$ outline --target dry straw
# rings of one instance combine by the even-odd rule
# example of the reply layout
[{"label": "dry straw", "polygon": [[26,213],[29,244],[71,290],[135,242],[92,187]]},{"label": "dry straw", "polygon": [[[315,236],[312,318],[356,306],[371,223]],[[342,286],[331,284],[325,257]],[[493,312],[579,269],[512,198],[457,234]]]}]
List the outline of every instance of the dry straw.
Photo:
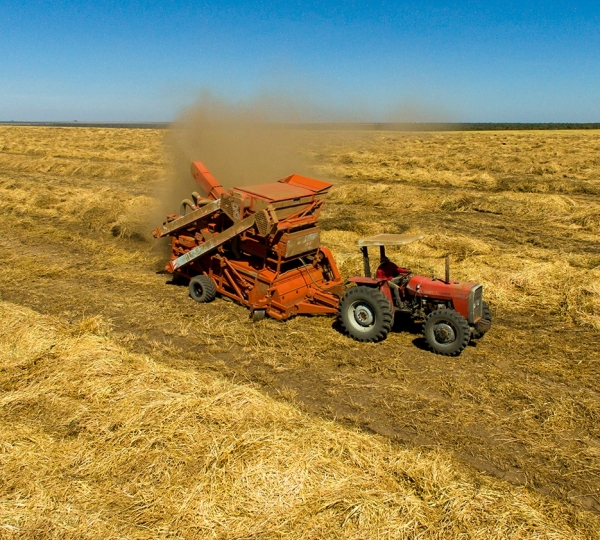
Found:
[{"label": "dry straw", "polygon": [[146,356],[131,354],[111,340],[108,325],[97,316],[71,326],[2,301],[0,339],[2,439],[0,500],[1,530],[5,536],[24,538],[145,538],[149,537],[202,538],[584,538],[592,522],[518,488],[469,474],[453,458],[441,452],[410,450],[391,445],[380,437],[366,435],[300,413],[292,406],[269,399],[249,387],[236,385],[213,376],[163,367]]},{"label": "dry straw", "polygon": [[[15,300],[67,317],[85,310],[117,314],[115,337],[105,317],[93,315],[74,326],[4,302],[0,333],[2,444],[0,456],[2,535],[27,537],[370,538],[404,537],[545,538],[596,538],[599,534],[598,516],[574,511],[571,502],[587,501],[592,509],[598,493],[597,332],[600,328],[599,219],[600,137],[599,133],[391,134],[306,133],[306,147],[316,175],[336,182],[322,216],[323,242],[331,248],[345,277],[363,271],[356,240],[379,231],[424,233],[424,241],[390,253],[396,261],[426,274],[443,274],[443,257],[450,251],[454,278],[481,281],[495,316],[495,329],[479,346],[451,364],[433,362],[414,346],[409,333],[393,334],[385,344],[361,347],[332,330],[330,319],[302,319],[251,325],[243,309],[219,301],[201,310],[186,303],[185,292],[167,288],[148,234],[161,218],[153,216],[164,168],[162,133],[143,130],[0,128],[0,248],[4,263],[4,289]],[[397,410],[405,422],[431,434],[446,448],[474,441],[464,426],[481,422],[506,435],[506,442],[468,446],[500,468],[520,467],[529,485],[521,489],[473,473],[447,453],[409,449],[313,418],[248,388],[191,370],[199,356],[239,356],[240,364],[253,362],[277,371],[328,368],[332,383],[327,391],[342,393],[357,382],[342,376],[340,366],[354,366],[353,376],[392,366],[400,384],[380,406]],[[121,347],[138,339],[157,357],[134,355]],[[299,389],[283,385],[278,394],[293,402]],[[537,321],[535,336],[527,336],[521,321]],[[538,496],[528,487],[548,488],[557,498]],[[505,457],[512,440],[527,452]],[[178,349],[169,339],[195,345],[195,350]],[[209,366],[226,375],[230,367],[216,361]],[[166,356],[181,369],[163,367]],[[351,413],[361,422],[359,402]],[[506,349],[522,351],[504,358]],[[450,366],[440,373],[431,366]]]}]

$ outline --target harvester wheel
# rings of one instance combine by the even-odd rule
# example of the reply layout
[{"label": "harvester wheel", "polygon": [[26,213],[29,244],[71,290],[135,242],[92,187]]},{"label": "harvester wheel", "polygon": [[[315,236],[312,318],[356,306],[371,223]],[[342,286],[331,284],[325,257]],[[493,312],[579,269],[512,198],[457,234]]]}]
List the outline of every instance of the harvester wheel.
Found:
[{"label": "harvester wheel", "polygon": [[470,339],[471,334],[471,330],[466,319],[460,314],[453,309],[443,308],[439,308],[428,315],[423,326],[423,333],[426,341],[432,351],[437,354],[448,356],[458,356],[467,345]]},{"label": "harvester wheel", "polygon": [[[482,318],[492,323],[492,314],[488,304],[484,300],[482,303]],[[473,329],[472,335],[473,339],[479,339],[483,337],[487,330],[482,330],[478,329],[476,325]]]},{"label": "harvester wheel", "polygon": [[212,279],[205,275],[198,275],[191,279],[189,283],[189,291],[190,297],[198,302],[203,303],[211,302],[216,296],[216,288]]},{"label": "harvester wheel", "polygon": [[339,319],[346,334],[358,341],[365,342],[376,342],[384,340],[391,329],[393,322],[393,307],[387,298],[379,289],[365,286],[357,286],[348,290],[341,299],[339,311]]},{"label": "harvester wheel", "polygon": [[251,317],[254,322],[258,322],[266,318],[266,310],[264,309],[253,310]]}]

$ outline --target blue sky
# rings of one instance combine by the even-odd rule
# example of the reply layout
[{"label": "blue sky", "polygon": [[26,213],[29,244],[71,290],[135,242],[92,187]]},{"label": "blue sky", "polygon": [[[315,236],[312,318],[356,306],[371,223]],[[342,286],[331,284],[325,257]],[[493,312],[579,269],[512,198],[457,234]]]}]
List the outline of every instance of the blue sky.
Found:
[{"label": "blue sky", "polygon": [[144,2],[0,1],[0,120],[37,121],[170,121],[204,89],[226,100],[243,101],[262,95],[286,96],[321,112],[321,119],[493,122],[600,122],[600,2],[526,1],[375,1],[204,2],[200,1]]}]

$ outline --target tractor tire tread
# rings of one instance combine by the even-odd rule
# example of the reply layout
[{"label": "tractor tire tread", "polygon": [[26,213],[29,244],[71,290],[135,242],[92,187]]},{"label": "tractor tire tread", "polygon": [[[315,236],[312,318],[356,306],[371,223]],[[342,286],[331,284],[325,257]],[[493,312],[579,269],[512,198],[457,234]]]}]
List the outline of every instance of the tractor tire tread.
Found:
[{"label": "tractor tire tread", "polygon": [[[338,315],[338,320],[340,323],[344,334],[360,342],[376,342],[383,341],[387,336],[393,326],[394,316],[392,308],[390,303],[383,293],[376,288],[363,286],[355,286],[346,291],[341,300]],[[352,302],[354,298],[358,297],[367,295],[374,306],[380,313],[380,318],[378,327],[373,334],[364,336],[356,333],[345,323],[343,315],[343,310],[347,303]]]},{"label": "tractor tire tread", "polygon": [[[471,329],[466,319],[453,309],[447,308],[438,308],[428,314],[423,325],[423,334],[430,350],[435,353],[444,356],[454,357],[460,355],[470,341],[471,335]],[[458,336],[458,341],[455,347],[448,350],[444,350],[436,347],[428,338],[429,329],[428,326],[433,319],[438,317],[452,321],[461,332],[462,336]]]}]

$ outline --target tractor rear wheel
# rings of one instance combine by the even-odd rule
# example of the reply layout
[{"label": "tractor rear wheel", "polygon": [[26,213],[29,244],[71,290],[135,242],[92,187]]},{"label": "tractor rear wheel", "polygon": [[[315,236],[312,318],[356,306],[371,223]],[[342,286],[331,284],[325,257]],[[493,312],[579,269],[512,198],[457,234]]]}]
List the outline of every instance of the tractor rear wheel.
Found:
[{"label": "tractor rear wheel", "polygon": [[[482,319],[492,322],[492,314],[488,304],[484,300],[482,303]],[[475,340],[483,337],[487,330],[482,331],[477,328],[477,324],[473,329],[472,336]]]},{"label": "tractor rear wheel", "polygon": [[199,275],[192,278],[189,283],[189,293],[191,298],[198,302],[203,303],[211,302],[216,296],[216,288],[212,279],[205,275]]},{"label": "tractor rear wheel", "polygon": [[393,322],[393,311],[391,303],[379,289],[365,286],[357,286],[348,290],[341,299],[339,311],[339,319],[345,333],[357,341],[366,342],[376,342],[384,340],[391,329]]},{"label": "tractor rear wheel", "polygon": [[458,356],[467,345],[470,339],[471,334],[471,330],[466,319],[460,314],[453,309],[443,308],[439,308],[432,312],[428,315],[423,326],[423,333],[426,341],[432,351],[437,354],[448,356]]}]

